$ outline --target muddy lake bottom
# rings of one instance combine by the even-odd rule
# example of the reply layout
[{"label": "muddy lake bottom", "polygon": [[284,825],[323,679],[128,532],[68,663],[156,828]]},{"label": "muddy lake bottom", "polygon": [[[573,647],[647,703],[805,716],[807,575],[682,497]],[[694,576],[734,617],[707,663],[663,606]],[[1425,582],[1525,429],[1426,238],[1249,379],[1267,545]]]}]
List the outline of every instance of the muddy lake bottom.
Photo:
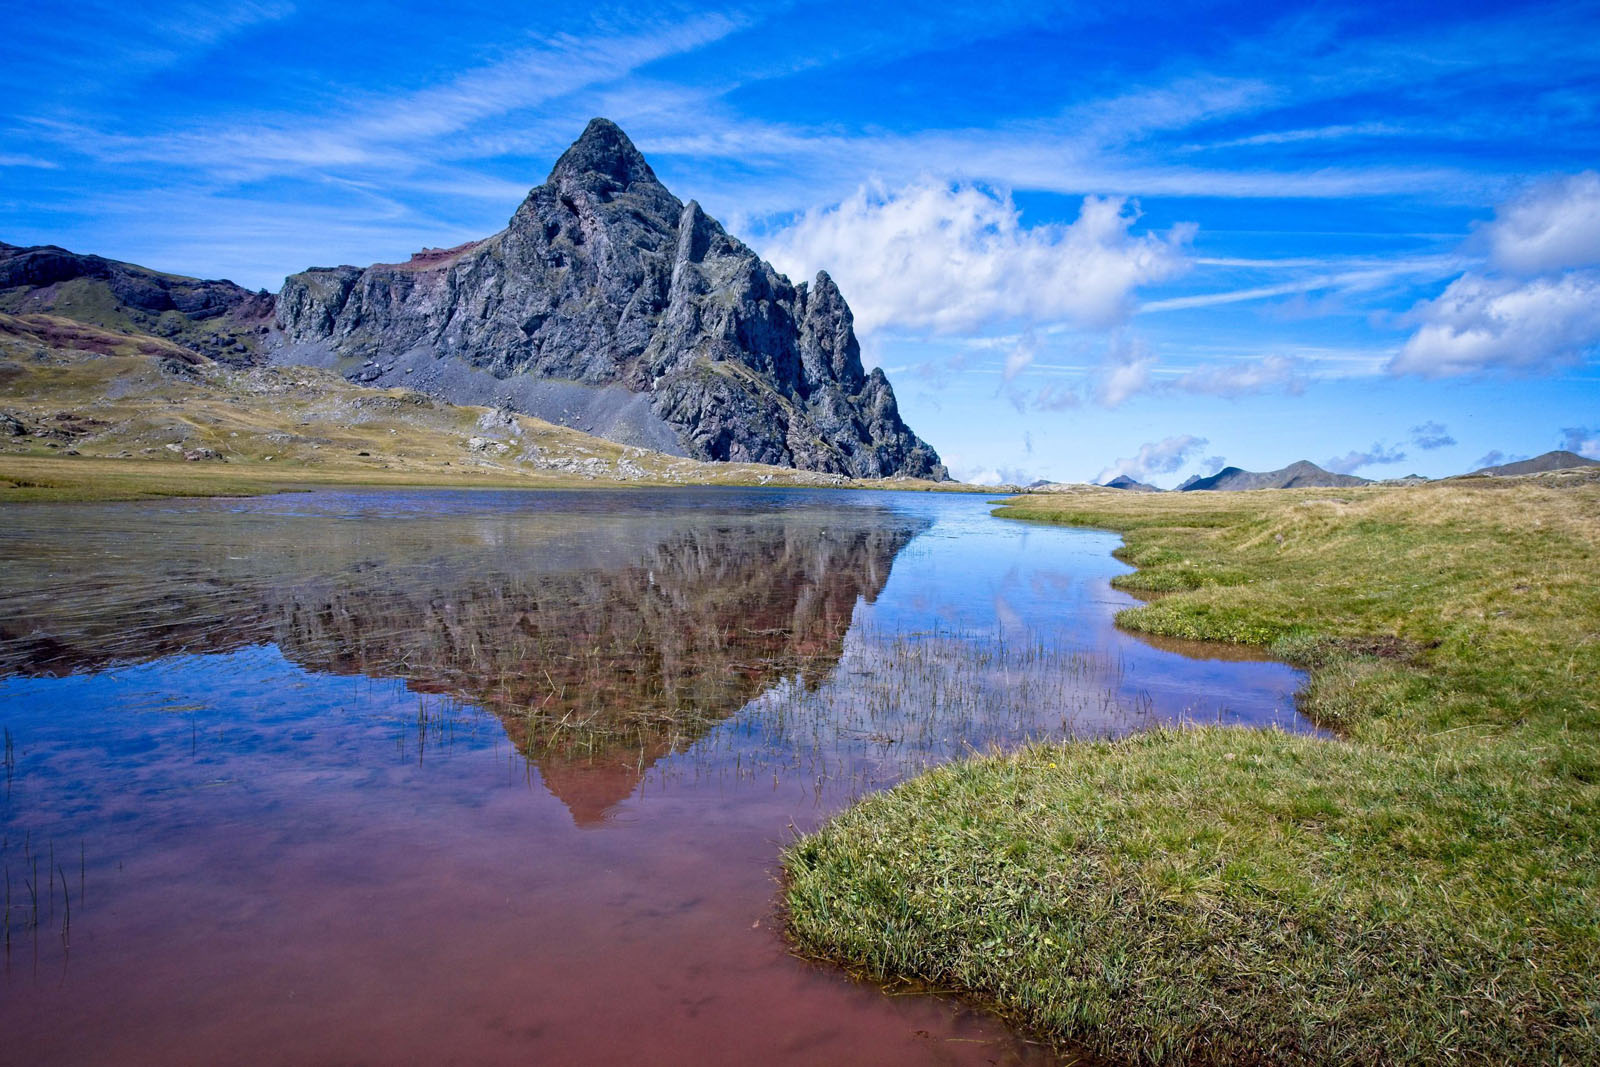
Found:
[{"label": "muddy lake bottom", "polygon": [[1281,664],[1154,647],[1112,625],[1130,599],[1112,589],[1114,535],[996,520],[981,496],[781,490],[467,492],[326,491],[249,499],[12,507],[0,515],[0,720],[5,736],[0,839],[6,902],[0,984],[0,1060],[12,1063],[597,1063],[1049,1063],[1060,1056],[949,996],[885,991],[789,953],[778,908],[779,850],[854,800],[949,759],[1038,740],[1101,737],[1187,720],[1309,731],[1292,703],[1303,676]]}]

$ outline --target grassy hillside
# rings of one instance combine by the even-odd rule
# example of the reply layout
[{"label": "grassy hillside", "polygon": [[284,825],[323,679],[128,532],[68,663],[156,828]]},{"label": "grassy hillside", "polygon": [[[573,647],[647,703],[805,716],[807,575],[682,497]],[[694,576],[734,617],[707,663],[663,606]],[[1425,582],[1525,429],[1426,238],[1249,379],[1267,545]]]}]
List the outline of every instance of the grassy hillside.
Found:
[{"label": "grassy hillside", "polygon": [[1471,479],[1413,487],[1164,495],[1094,491],[1013,499],[1000,515],[1123,531],[1122,558],[1140,568],[1116,584],[1163,595],[1118,617],[1123,626],[1150,633],[1262,644],[1312,671],[1302,709],[1338,732],[1332,740],[1226,728],[1168,729],[1115,742],[1048,746],[951,765],[859,804],[786,854],[792,933],[803,948],[880,978],[910,978],[964,990],[1042,1032],[1133,1063],[1600,1063],[1600,521],[1600,477],[1571,472],[1518,479]]},{"label": "grassy hillside", "polygon": [[528,417],[484,408],[447,405],[410,390],[360,388],[329,372],[297,367],[241,369],[214,363],[171,341],[145,334],[125,333],[51,315],[0,315],[0,501],[106,498],[272,491],[291,485],[372,484],[540,486],[608,484],[864,485],[934,489],[935,483],[904,481],[849,482],[837,476],[750,464],[710,464],[628,447]]}]

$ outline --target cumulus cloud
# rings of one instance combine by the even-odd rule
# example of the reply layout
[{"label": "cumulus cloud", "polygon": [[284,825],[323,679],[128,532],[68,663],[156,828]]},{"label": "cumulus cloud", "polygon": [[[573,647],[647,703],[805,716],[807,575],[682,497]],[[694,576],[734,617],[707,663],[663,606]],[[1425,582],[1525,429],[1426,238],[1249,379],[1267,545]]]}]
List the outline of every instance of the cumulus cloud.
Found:
[{"label": "cumulus cloud", "polygon": [[962,467],[957,465],[950,467],[952,475],[956,480],[970,484],[992,486],[1006,484],[1023,486],[1037,480],[1034,472],[1022,468],[1001,466],[989,467]]},{"label": "cumulus cloud", "polygon": [[1087,327],[1109,327],[1128,317],[1136,287],[1174,277],[1187,267],[1186,247],[1195,227],[1182,224],[1162,234],[1133,234],[1140,211],[1126,198],[1089,196],[1083,200],[1077,220],[1068,225],[1024,226],[1010,197],[969,185],[950,185],[926,180],[892,192],[879,185],[863,187],[837,206],[805,213],[765,245],[764,252],[777,267],[793,277],[810,277],[817,269],[828,269],[849,299],[862,333],[892,326],[946,332],[968,330],[996,321],[1068,322]]},{"label": "cumulus cloud", "polygon": [[1501,207],[1479,233],[1489,252],[1489,269],[1469,271],[1456,278],[1438,298],[1418,304],[1409,317],[1419,327],[1388,365],[1389,372],[1434,378],[1495,371],[1542,373],[1580,362],[1600,344],[1600,176],[1593,171],[1543,182]]},{"label": "cumulus cloud", "polygon": [[1340,474],[1351,474],[1360,468],[1372,465],[1387,465],[1401,462],[1406,459],[1406,454],[1397,447],[1389,447],[1381,443],[1374,443],[1370,450],[1362,452],[1352,450],[1343,456],[1330,458],[1322,465],[1329,471]]},{"label": "cumulus cloud", "polygon": [[1561,447],[1565,450],[1577,453],[1589,458],[1600,459],[1600,431],[1584,427],[1566,427],[1561,430],[1563,438]]},{"label": "cumulus cloud", "polygon": [[1176,471],[1208,444],[1207,439],[1187,434],[1164,438],[1164,440],[1142,444],[1135,456],[1119,458],[1097,475],[1095,481],[1102,484],[1120,475],[1124,475],[1142,481],[1151,476]]},{"label": "cumulus cloud", "polygon": [[1440,297],[1420,305],[1412,315],[1422,324],[1387,367],[1392,372],[1433,378],[1496,370],[1535,372],[1551,370],[1580,361],[1587,350],[1600,342],[1600,272],[1571,272],[1558,277],[1526,280],[1490,277],[1469,273],[1453,281]]},{"label": "cumulus cloud", "polygon": [[1516,462],[1528,458],[1526,455],[1516,454],[1507,454],[1499,450],[1492,450],[1475,461],[1474,469],[1500,465],[1505,463]]},{"label": "cumulus cloud", "polygon": [[1219,472],[1228,465],[1227,457],[1220,455],[1213,455],[1200,460],[1197,465],[1207,478]]},{"label": "cumulus cloud", "polygon": [[1566,269],[1594,265],[1600,258],[1600,174],[1590,171],[1575,175],[1560,177],[1535,186],[1497,211],[1496,219],[1483,228],[1493,263],[1501,270],[1525,276],[1545,274]]},{"label": "cumulus cloud", "polygon": [[1412,427],[1410,431],[1412,444],[1425,451],[1456,445],[1456,440],[1447,432],[1447,427],[1437,422],[1429,421]]}]

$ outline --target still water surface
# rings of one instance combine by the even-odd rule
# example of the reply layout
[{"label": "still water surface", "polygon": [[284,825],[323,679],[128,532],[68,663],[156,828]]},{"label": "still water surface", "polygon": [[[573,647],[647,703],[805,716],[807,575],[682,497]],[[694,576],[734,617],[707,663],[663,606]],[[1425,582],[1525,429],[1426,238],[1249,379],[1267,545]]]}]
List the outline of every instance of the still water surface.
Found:
[{"label": "still water surface", "polygon": [[1300,676],[1286,666],[1158,648],[1114,629],[1112,615],[1133,601],[1111,589],[1113,535],[995,520],[981,497],[904,493],[682,490],[654,492],[324,492],[251,499],[8,508],[0,516],[0,718],[5,734],[0,854],[8,894],[0,991],[0,1058],[8,1062],[594,1062],[933,1063],[1050,1062],[1050,1053],[947,997],[892,995],[791,955],[780,934],[778,851],[854,799],[947,759],[1036,739],[1106,736],[1180,719],[1308,729],[1292,708]]}]

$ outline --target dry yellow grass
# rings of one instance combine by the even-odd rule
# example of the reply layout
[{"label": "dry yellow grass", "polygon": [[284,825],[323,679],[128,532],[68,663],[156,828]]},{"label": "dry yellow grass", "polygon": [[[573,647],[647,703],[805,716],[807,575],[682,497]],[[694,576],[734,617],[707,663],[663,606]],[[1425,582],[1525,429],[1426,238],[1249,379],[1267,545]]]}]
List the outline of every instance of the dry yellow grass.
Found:
[{"label": "dry yellow grass", "polygon": [[513,487],[704,484],[894,488],[958,490],[970,487],[902,479],[852,481],[835,476],[755,464],[706,463],[626,446],[519,414],[437,402],[411,390],[360,388],[329,372],[299,367],[237,369],[210,363],[191,365],[178,357],[183,351],[152,338],[131,338],[74,322],[49,336],[59,347],[46,347],[36,332],[2,328],[16,317],[0,315],[0,384],[6,392],[3,410],[22,421],[30,433],[0,437],[0,501],[134,498],[139,496],[266,492],[292,487],[340,484]]}]

